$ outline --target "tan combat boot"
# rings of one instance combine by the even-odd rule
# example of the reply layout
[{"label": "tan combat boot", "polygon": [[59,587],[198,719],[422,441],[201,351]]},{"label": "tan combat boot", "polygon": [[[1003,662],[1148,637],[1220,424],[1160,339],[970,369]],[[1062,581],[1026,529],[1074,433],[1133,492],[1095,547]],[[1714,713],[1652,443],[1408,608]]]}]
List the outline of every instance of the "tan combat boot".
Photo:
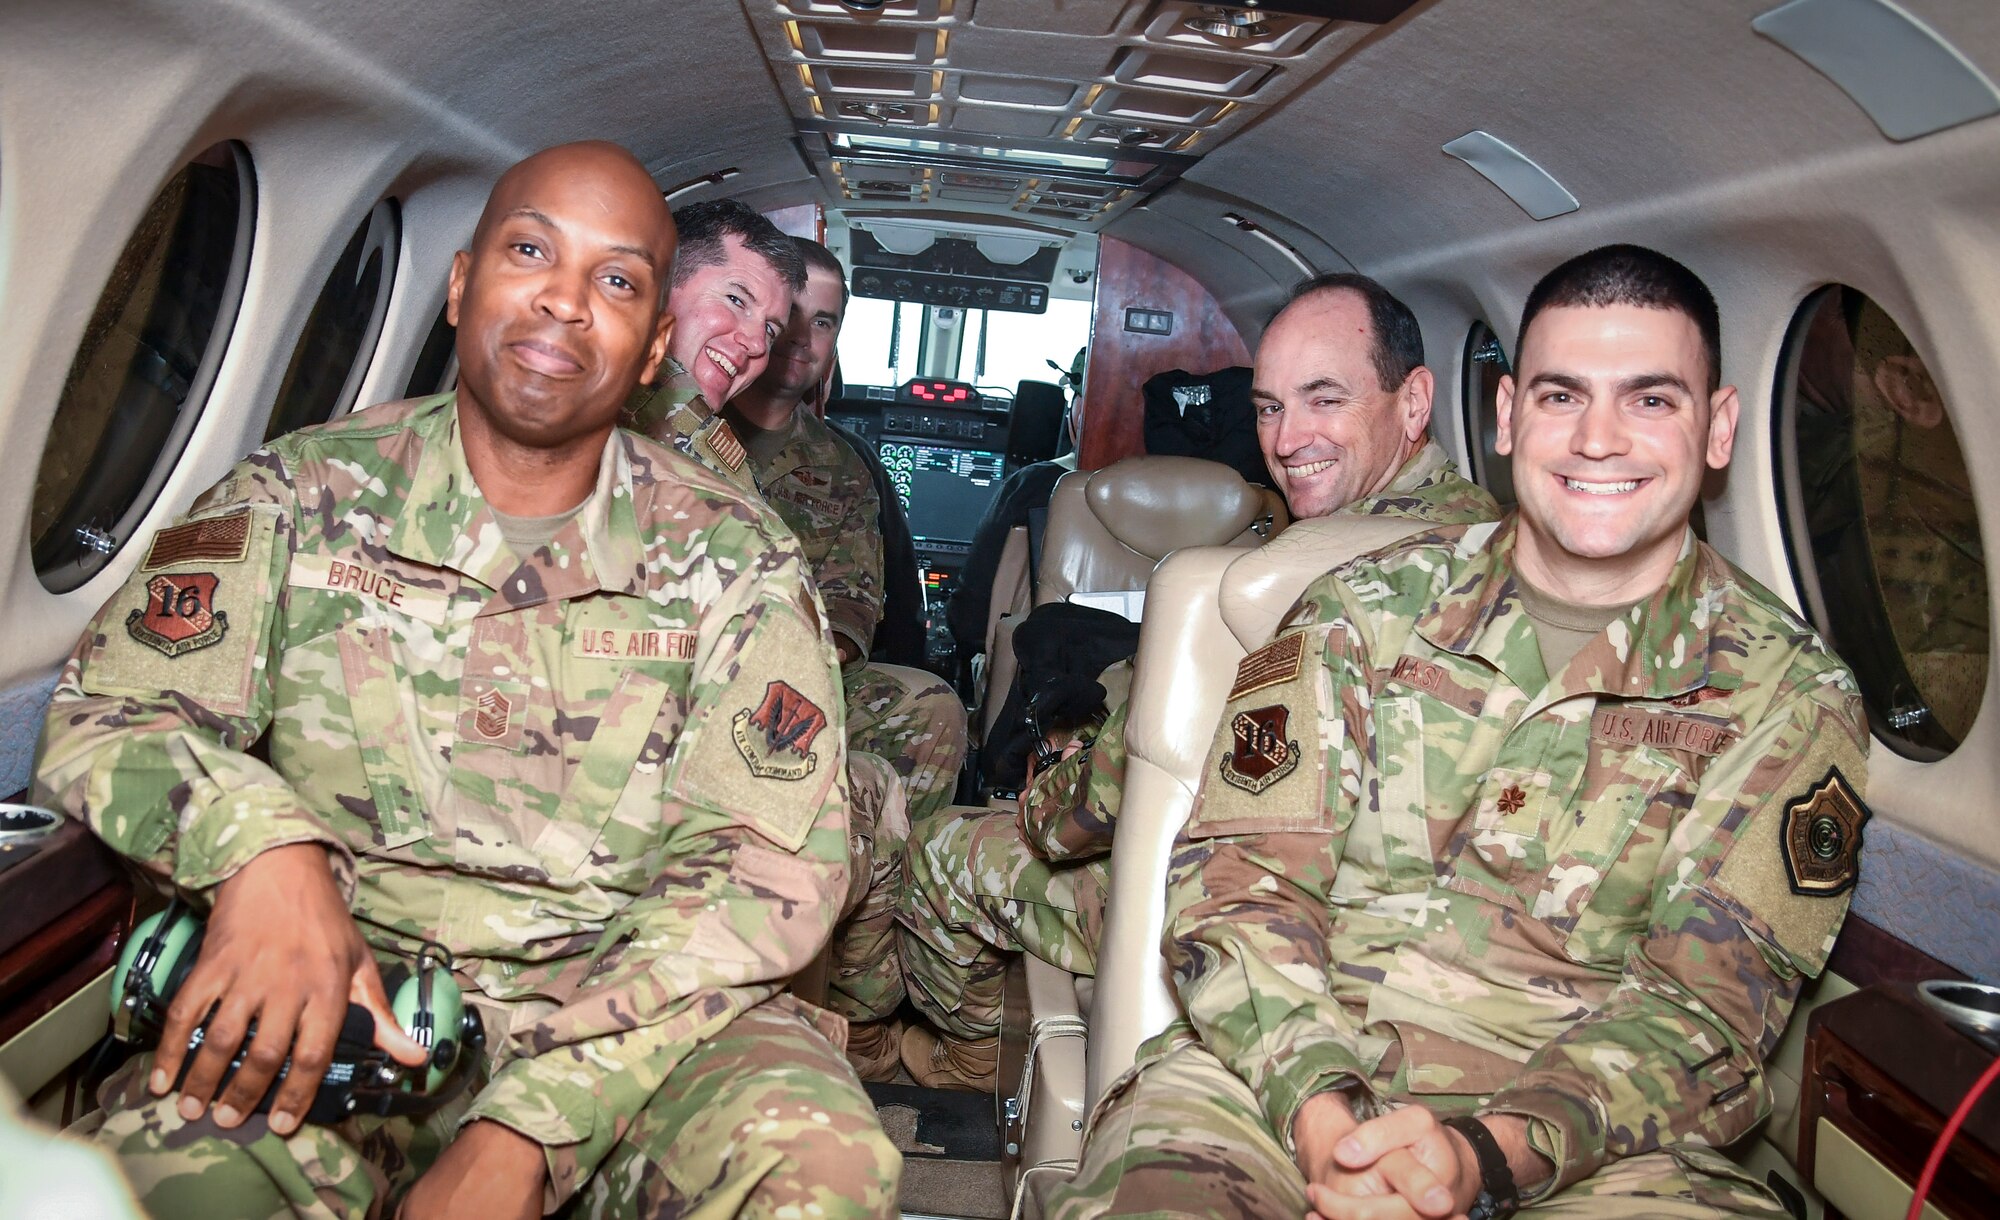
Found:
[{"label": "tan combat boot", "polygon": [[888,1082],[895,1079],[900,1063],[899,1053],[902,1028],[900,1022],[891,1019],[850,1024],[845,1054],[860,1079],[865,1082]]},{"label": "tan combat boot", "polygon": [[925,1087],[992,1093],[996,1086],[998,1038],[992,1037],[970,1041],[936,1032],[922,1025],[910,1024],[904,1030],[901,1042],[901,1063],[916,1082]]}]

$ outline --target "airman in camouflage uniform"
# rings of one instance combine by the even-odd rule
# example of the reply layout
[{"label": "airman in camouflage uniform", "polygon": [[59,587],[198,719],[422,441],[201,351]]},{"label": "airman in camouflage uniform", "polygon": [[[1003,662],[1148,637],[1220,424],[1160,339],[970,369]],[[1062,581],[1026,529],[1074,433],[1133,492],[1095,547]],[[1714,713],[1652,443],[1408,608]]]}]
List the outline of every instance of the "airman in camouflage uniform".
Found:
[{"label": "airman in camouflage uniform", "polygon": [[[589,276],[601,231],[614,252],[646,247],[615,222],[658,202],[649,176],[621,150],[585,144],[540,153],[504,176],[452,281],[465,379],[462,392],[372,408],[259,449],[152,541],[136,572],[102,610],[63,669],[41,745],[37,791],[198,902],[216,898],[205,964],[232,884],[296,845],[319,844],[368,950],[385,962],[440,943],[490,1037],[473,1089],[429,1117],[300,1125],[169,1092],[142,1055],[107,1086],[102,1130],[154,1215],[376,1216],[482,1131],[542,1149],[540,1208],[584,1215],[892,1215],[899,1161],[837,1050],[840,1022],[781,992],[825,943],[848,882],[843,719],[821,614],[796,542],[769,508],[664,447],[612,427],[628,356],[609,336],[659,317],[643,270]],[[593,487],[579,457],[556,470],[589,490],[575,509],[540,521],[501,513],[473,473],[494,427],[558,427],[603,403]],[[507,255],[517,225],[565,259]],[[664,277],[673,231],[661,208],[662,247],[647,265]],[[612,185],[640,201],[604,217]],[[569,328],[595,309],[596,329]]]},{"label": "airman in camouflage uniform", "polygon": [[[924,822],[950,802],[963,759],[966,719],[962,702],[948,683],[923,671],[857,659],[842,665],[851,766],[893,767],[907,815],[878,817],[870,849],[866,906],[836,933],[831,1002],[836,1011],[858,1023],[890,1018],[903,999],[904,986],[894,933],[895,908],[902,889],[904,848],[912,825]],[[882,612],[882,546],[878,523],[879,499],[866,465],[818,418],[800,407],[784,431],[766,436],[750,432],[750,466],[764,495],[800,540],[842,655],[866,659]]]},{"label": "airman in camouflage uniform", "polygon": [[[1805,979],[1823,969],[1856,876],[1867,738],[1852,678],[1793,612],[1695,538],[1685,525],[1703,467],[1727,464],[1737,409],[1734,389],[1718,388],[1714,302],[1689,272],[1653,252],[1615,246],[1566,263],[1538,286],[1524,314],[1519,397],[1503,382],[1501,453],[1513,452],[1522,508],[1502,523],[1449,528],[1355,561],[1311,585],[1274,642],[1243,660],[1170,874],[1166,950],[1187,1017],[1153,1041],[1093,1114],[1081,1170],[1050,1208],[1054,1215],[1447,1216],[1505,1196],[1506,1183],[1454,1122],[1477,1122],[1536,1215],[1647,1216],[1784,1215],[1755,1180],[1713,1149],[1749,1132],[1771,1109],[1763,1067]],[[1550,583],[1550,556],[1587,557],[1604,626],[1565,648],[1532,603]]]},{"label": "airman in camouflage uniform", "polygon": [[[682,268],[670,307],[695,321],[673,341],[693,367],[727,371],[712,350],[748,384],[710,377],[729,406],[715,413],[685,366],[674,362],[647,412],[656,418],[655,434],[670,436],[692,455],[763,495],[800,540],[824,605],[843,668],[853,789],[853,900],[834,939],[829,1004],[853,1021],[848,1052],[865,1079],[888,1079],[895,1068],[893,1031],[885,1024],[905,995],[892,926],[909,826],[949,802],[965,750],[965,715],[954,690],[932,674],[866,661],[882,611],[883,559],[876,488],[867,466],[805,403],[830,377],[847,291],[837,258],[816,243],[782,236],[759,214],[731,200],[681,210],[683,237],[696,253]],[[747,325],[756,315],[735,309],[704,311],[716,282],[768,298],[759,278],[791,283],[790,310],[782,329],[761,347]],[[792,283],[791,263],[803,268]]]},{"label": "airman in camouflage uniform", "polygon": [[662,363],[655,385],[638,387],[628,410],[627,426],[662,443],[712,469],[741,491],[757,492],[754,475],[747,463],[744,445],[728,421],[711,409],[685,367],[670,354]]},{"label": "airman in camouflage uniform", "polygon": [[866,661],[883,613],[883,551],[879,520],[880,502],[869,468],[829,426],[800,403],[781,428],[762,433],[747,422],[738,431],[748,434],[749,467],[762,494],[798,536],[813,572],[843,664],[851,748],[889,759],[904,782],[912,822],[925,820],[950,803],[965,752],[965,708],[947,682],[924,671]]},{"label": "airman in camouflage uniform", "polygon": [[[1128,660],[1100,675],[1110,713],[1092,743],[1033,778],[1024,792],[1020,816],[967,809],[917,827],[909,851],[910,879],[900,920],[903,962],[912,1000],[937,1027],[954,1037],[971,1041],[998,1035],[1003,977],[1009,954],[1024,951],[1072,973],[1094,976],[1109,877],[1109,855],[1123,791],[1127,757],[1124,734],[1132,666]],[[1412,526],[1493,520],[1500,512],[1486,492],[1464,479],[1435,442],[1427,439],[1384,490],[1348,505],[1341,513],[1406,517]]]}]

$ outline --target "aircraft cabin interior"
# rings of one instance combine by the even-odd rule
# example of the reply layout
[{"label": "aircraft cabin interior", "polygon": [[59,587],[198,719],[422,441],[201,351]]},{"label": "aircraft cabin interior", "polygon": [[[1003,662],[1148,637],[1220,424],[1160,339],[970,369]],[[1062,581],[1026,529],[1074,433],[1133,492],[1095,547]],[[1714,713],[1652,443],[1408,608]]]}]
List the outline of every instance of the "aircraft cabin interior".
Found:
[{"label": "aircraft cabin interior", "polygon": [[[75,823],[30,807],[38,740],[62,662],[162,529],[259,445],[376,403],[443,393],[457,382],[446,278],[500,172],[538,148],[609,139],[637,156],[672,207],[733,197],[841,259],[849,298],[823,415],[875,471],[889,547],[875,657],[937,674],[967,707],[970,750],[955,802],[1013,810],[1018,788],[981,770],[1013,678],[1012,630],[1037,606],[1072,600],[1139,622],[1127,741],[1132,756],[1094,978],[1021,955],[1010,965],[993,1090],[868,1086],[902,1162],[904,1216],[1035,1217],[1077,1166],[1086,1116],[1178,1009],[1160,946],[1168,852],[1194,801],[1229,680],[1311,578],[1401,535],[1327,532],[1322,549],[1270,550],[1299,528],[1276,491],[1219,462],[1145,452],[1149,379],[1253,366],[1264,329],[1295,283],[1326,271],[1373,276],[1414,310],[1436,387],[1431,434],[1466,477],[1513,504],[1496,411],[1530,287],[1554,265],[1600,244],[1634,242],[1677,258],[1712,288],[1722,315],[1722,376],[1743,404],[1732,463],[1704,481],[1694,523],[1702,539],[1804,616],[1856,674],[1869,728],[1865,845],[1845,927],[1765,1066],[1773,1113],[1727,1155],[1800,1219],[1902,1217],[1950,1116],[2000,1050],[2000,741],[1984,531],[2000,522],[2000,411],[2000,6],[1989,0],[1237,0],[728,0],[517,5],[286,0],[0,1],[0,437],[12,474],[0,494],[0,994],[0,1088],[43,1133],[86,1121],[119,1050],[108,1040],[120,952],[167,896]],[[1006,531],[990,606],[970,633],[949,622],[981,524],[1010,475],[1058,459],[1070,469],[1033,525]],[[1924,1216],[2000,1215],[2000,1101],[1986,1099],[1938,1157]]]}]

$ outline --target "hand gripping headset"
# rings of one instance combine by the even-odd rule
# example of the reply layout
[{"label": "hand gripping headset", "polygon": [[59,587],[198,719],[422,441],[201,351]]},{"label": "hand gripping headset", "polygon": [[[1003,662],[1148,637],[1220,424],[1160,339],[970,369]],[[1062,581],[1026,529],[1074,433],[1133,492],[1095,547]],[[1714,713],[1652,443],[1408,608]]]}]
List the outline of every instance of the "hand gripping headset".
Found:
[{"label": "hand gripping headset", "polygon": [[[439,1107],[465,1089],[486,1039],[479,1012],[467,1006],[450,972],[450,954],[439,945],[425,943],[412,967],[397,963],[384,972],[383,982],[398,1022],[411,1038],[431,1051],[427,1065],[406,1068],[374,1044],[375,1021],[368,1010],[350,1003],[329,1065],[304,1120],[328,1125],[357,1114],[422,1115]],[[134,928],[111,979],[113,1035],[133,1046],[151,1046],[160,1038],[168,1008],[197,961],[206,927],[200,918],[177,901]],[[179,1089],[203,1040],[205,1024],[194,1031],[175,1086]],[[221,1078],[226,1082],[242,1064],[256,1029],[254,1021]],[[291,1064],[288,1058],[254,1112],[266,1113]]]}]

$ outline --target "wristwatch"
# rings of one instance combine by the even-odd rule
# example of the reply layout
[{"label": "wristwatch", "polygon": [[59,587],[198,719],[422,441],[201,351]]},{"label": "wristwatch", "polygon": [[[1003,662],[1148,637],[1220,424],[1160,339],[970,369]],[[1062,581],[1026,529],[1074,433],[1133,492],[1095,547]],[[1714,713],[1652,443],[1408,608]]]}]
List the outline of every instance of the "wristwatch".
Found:
[{"label": "wristwatch", "polygon": [[1473,1115],[1461,1115],[1443,1119],[1441,1124],[1462,1134],[1474,1151],[1480,1174],[1480,1190],[1466,1212],[1467,1220],[1503,1220],[1514,1215],[1520,1204],[1519,1193],[1504,1153],[1486,1126]]}]

